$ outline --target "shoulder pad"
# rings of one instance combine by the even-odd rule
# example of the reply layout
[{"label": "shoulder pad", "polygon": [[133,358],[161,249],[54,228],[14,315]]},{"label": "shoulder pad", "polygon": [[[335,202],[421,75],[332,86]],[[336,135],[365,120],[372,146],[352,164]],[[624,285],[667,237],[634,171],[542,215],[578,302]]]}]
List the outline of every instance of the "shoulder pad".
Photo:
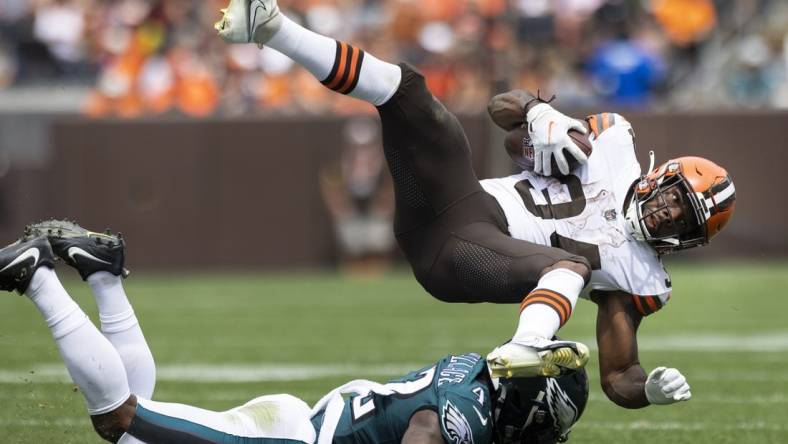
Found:
[{"label": "shoulder pad", "polygon": [[629,123],[621,115],[614,113],[603,113],[587,116],[585,120],[587,121],[592,132],[595,136],[597,138],[606,130],[618,123]]}]

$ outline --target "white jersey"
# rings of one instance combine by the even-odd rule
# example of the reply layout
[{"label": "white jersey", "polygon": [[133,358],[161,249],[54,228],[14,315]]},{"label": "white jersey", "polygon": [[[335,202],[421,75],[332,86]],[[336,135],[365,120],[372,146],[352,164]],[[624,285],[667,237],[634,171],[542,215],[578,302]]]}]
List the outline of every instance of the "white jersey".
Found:
[{"label": "white jersey", "polygon": [[630,124],[620,115],[607,113],[589,118],[593,129],[590,138],[593,150],[587,164],[576,169],[571,175],[561,178],[546,177],[529,171],[507,177],[481,181],[482,187],[498,201],[506,216],[510,235],[515,238],[543,245],[554,246],[588,258],[593,268],[590,282],[581,293],[581,297],[587,298],[592,290],[611,291],[619,290],[638,296],[636,304],[642,313],[649,314],[668,302],[671,286],[670,279],[657,254],[647,243],[634,240],[626,226],[623,213],[624,201],[634,182],[640,178],[641,170],[635,154],[633,133]]}]

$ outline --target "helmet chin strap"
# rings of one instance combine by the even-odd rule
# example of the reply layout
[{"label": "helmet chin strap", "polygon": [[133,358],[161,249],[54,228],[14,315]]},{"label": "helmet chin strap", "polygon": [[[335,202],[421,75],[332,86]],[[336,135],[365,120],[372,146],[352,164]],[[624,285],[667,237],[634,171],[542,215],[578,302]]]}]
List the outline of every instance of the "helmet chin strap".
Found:
[{"label": "helmet chin strap", "polygon": [[[625,220],[630,231],[630,232],[636,240],[643,241],[647,241],[650,237],[648,233],[645,230],[640,221],[639,203],[635,192],[633,194],[625,215]],[[649,150],[649,157],[650,160],[647,172],[649,173],[653,170],[655,162],[655,155],[653,150]]]},{"label": "helmet chin strap", "polygon": [[653,169],[655,164],[655,155],[653,150],[651,150],[649,151],[649,155],[650,161],[649,166],[647,171],[650,173]]},{"label": "helmet chin strap", "polygon": [[626,224],[630,232],[635,239],[639,241],[647,241],[648,236],[640,222],[639,212],[638,209],[639,203],[637,200],[636,196],[633,195],[626,212],[625,217]]}]

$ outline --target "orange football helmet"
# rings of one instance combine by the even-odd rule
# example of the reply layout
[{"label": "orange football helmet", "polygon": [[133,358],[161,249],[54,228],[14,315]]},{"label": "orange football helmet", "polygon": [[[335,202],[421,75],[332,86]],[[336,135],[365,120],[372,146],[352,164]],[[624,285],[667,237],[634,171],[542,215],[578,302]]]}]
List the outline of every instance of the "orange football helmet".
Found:
[{"label": "orange football helmet", "polygon": [[626,220],[635,238],[649,243],[660,255],[679,250],[707,244],[725,225],[732,216],[735,205],[735,188],[731,178],[725,169],[706,159],[698,157],[680,157],[666,162],[644,176],[634,185],[633,196],[626,213]]}]

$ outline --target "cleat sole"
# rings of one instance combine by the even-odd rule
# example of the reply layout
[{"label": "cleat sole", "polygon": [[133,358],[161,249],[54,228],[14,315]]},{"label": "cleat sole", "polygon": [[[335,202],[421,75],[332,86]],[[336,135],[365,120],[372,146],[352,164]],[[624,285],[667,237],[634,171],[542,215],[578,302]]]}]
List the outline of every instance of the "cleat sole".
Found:
[{"label": "cleat sole", "polygon": [[518,359],[516,363],[501,356],[488,356],[488,366],[493,377],[503,378],[540,376],[547,377],[555,377],[581,369],[588,363],[590,353],[585,345],[576,342],[576,349],[570,346],[565,346],[550,350],[545,350],[537,352],[532,356],[525,359]]}]

